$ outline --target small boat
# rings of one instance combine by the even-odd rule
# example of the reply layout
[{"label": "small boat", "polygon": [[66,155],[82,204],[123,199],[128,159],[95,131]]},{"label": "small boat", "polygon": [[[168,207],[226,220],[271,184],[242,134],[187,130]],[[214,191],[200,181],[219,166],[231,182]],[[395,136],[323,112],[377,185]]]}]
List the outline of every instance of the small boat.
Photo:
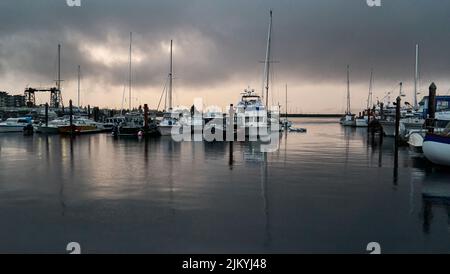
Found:
[{"label": "small boat", "polygon": [[408,144],[411,149],[417,152],[422,152],[422,150],[424,139],[424,134],[423,133],[419,131],[420,132],[412,132],[407,136],[408,140]]},{"label": "small boat", "polygon": [[19,132],[23,132],[24,128],[27,126],[32,124],[32,118],[30,117],[21,117],[19,118],[9,118],[5,121],[0,123],[0,133],[8,133]]},{"label": "small boat", "polygon": [[282,123],[280,123],[282,128],[285,129],[289,129],[293,125],[292,121],[287,120],[289,119],[285,119],[280,122]]},{"label": "small boat", "polygon": [[140,113],[127,113],[125,116],[125,120],[113,128],[113,135],[117,137],[120,136],[124,137],[125,136],[141,136],[146,135],[148,136],[157,134],[157,123],[155,119],[149,119],[146,126],[144,115]]},{"label": "small boat", "polygon": [[426,134],[423,144],[423,153],[427,159],[435,164],[447,166],[450,166],[450,122],[446,129],[442,133],[436,134],[430,133]]},{"label": "small boat", "polygon": [[72,127],[70,124],[66,125],[58,126],[58,130],[60,134],[69,134],[73,133],[77,134],[81,134],[96,133],[105,132],[105,127],[104,129],[103,124],[96,122],[93,120],[83,117],[75,117],[73,118]]},{"label": "small boat", "polygon": [[179,121],[181,114],[173,110],[172,94],[173,84],[173,42],[171,39],[170,46],[170,65],[168,77],[169,83],[169,87],[167,91],[166,98],[168,102],[168,109],[164,112],[163,119],[159,123],[157,130],[161,136],[171,136],[174,130],[182,131],[182,126]]},{"label": "small boat", "polygon": [[45,123],[41,123],[36,126],[35,127],[35,131],[36,133],[49,134],[60,134],[59,127],[67,126],[70,125],[69,118],[67,117],[60,117],[62,118],[57,118],[51,121],[46,125]]},{"label": "small boat", "polygon": [[303,128],[290,127],[289,130],[289,132],[293,132],[306,133],[307,131],[307,129]]}]

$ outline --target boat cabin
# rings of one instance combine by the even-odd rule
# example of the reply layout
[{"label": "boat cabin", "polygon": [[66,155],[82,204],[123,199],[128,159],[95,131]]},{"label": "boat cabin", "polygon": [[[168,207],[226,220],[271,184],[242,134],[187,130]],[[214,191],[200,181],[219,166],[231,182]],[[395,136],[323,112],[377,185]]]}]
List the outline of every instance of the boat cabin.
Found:
[{"label": "boat cabin", "polygon": [[[439,112],[450,111],[450,96],[446,95],[447,96],[436,96],[436,112]],[[419,106],[419,110],[418,112],[422,114],[422,118],[426,119],[428,115],[428,96],[426,96],[420,101]]]}]

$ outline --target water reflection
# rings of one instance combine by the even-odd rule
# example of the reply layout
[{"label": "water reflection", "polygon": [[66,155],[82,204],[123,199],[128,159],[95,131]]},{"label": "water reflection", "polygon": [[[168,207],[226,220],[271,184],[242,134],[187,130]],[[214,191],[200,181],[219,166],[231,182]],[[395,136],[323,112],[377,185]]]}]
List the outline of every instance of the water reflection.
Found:
[{"label": "water reflection", "polygon": [[447,215],[447,222],[449,233],[450,231],[450,181],[447,179],[450,178],[450,172],[448,169],[440,168],[439,167],[434,169],[434,172],[429,172],[425,173],[423,180],[422,194],[423,214],[423,230],[425,234],[430,234],[432,224],[434,215],[432,211],[439,210],[443,210]]},{"label": "water reflection", "polygon": [[[60,244],[68,240],[83,239],[92,251],[184,253],[189,252],[261,253],[272,252],[340,252],[365,253],[360,244],[376,240],[385,243],[388,252],[449,251],[450,233],[447,228],[449,220],[449,204],[445,194],[450,172],[430,165],[420,154],[411,153],[407,148],[400,148],[396,155],[392,138],[380,139],[378,135],[373,137],[364,129],[342,128],[336,120],[300,119],[295,123],[309,129],[306,134],[284,132],[280,140],[280,150],[270,153],[261,152],[261,144],[254,142],[174,142],[169,138],[115,139],[107,135],[78,136],[73,139],[56,136],[35,136],[31,138],[0,137],[0,221],[0,226],[9,236],[0,237],[0,251],[19,251],[24,248],[17,239],[27,242],[31,250],[60,252]],[[39,236],[31,232],[39,227]]]}]

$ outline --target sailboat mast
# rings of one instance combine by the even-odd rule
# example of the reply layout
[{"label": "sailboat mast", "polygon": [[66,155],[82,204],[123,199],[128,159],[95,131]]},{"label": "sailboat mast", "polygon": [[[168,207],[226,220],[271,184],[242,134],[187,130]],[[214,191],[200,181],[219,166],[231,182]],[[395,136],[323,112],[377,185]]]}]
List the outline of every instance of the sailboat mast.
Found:
[{"label": "sailboat mast", "polygon": [[370,79],[369,88],[369,93],[367,103],[367,109],[371,109],[370,108],[372,104],[373,84],[373,69],[371,69]]},{"label": "sailboat mast", "polygon": [[78,107],[80,107],[80,85],[81,71],[81,67],[79,64],[78,69]]},{"label": "sailboat mast", "polygon": [[169,91],[168,96],[169,110],[171,110],[173,106],[172,105],[172,98],[173,80],[173,40],[171,40],[170,47],[170,62],[169,79]]},{"label": "sailboat mast", "polygon": [[350,95],[350,67],[351,66],[347,65],[347,110],[347,114],[350,114],[351,112]]},{"label": "sailboat mast", "polygon": [[58,90],[61,90],[61,44],[58,44],[58,64],[57,87]]},{"label": "sailboat mast", "polygon": [[130,32],[130,39],[129,56],[129,110],[131,113],[132,107],[132,32]]},{"label": "sailboat mast", "polygon": [[285,93],[286,92],[285,96],[286,102],[285,109],[286,115],[286,119],[287,121],[288,113],[288,87],[286,83],[286,89]]},{"label": "sailboat mast", "polygon": [[270,76],[270,61],[271,55],[270,57],[271,51],[271,42],[272,22],[272,10],[270,10],[270,18],[268,34],[267,45],[265,63],[265,86],[263,92],[263,97],[265,97],[266,103],[266,107],[268,107],[269,92]]},{"label": "sailboat mast", "polygon": [[416,44],[416,48],[415,65],[415,70],[414,87],[414,108],[417,109],[418,109],[418,102],[417,98],[418,86],[418,74],[419,50],[419,46],[420,45]]}]

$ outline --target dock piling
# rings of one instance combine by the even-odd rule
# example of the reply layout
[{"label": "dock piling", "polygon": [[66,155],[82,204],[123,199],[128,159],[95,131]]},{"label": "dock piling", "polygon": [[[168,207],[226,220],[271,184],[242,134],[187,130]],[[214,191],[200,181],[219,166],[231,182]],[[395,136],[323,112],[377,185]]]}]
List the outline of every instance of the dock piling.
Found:
[{"label": "dock piling", "polygon": [[70,133],[72,136],[74,132],[73,119],[73,109],[72,100],[69,100],[69,113],[70,119],[69,117],[70,125]]},{"label": "dock piling", "polygon": [[429,133],[434,133],[434,124],[436,109],[436,92],[437,88],[433,81],[429,88],[428,108],[428,116],[426,120],[426,124]]},{"label": "dock piling", "polygon": [[149,126],[148,122],[149,114],[149,109],[147,104],[144,104],[144,128],[147,130]]},{"label": "dock piling", "polygon": [[226,140],[232,142],[234,139],[234,109],[233,104],[230,104],[229,113],[229,119],[228,124],[226,130]]},{"label": "dock piling", "polygon": [[45,105],[45,124],[47,128],[48,126],[48,110],[49,106],[47,102]]},{"label": "dock piling", "polygon": [[395,149],[397,154],[400,138],[399,133],[400,124],[401,112],[400,113],[401,107],[401,99],[399,95],[396,99],[396,108],[395,127]]}]

